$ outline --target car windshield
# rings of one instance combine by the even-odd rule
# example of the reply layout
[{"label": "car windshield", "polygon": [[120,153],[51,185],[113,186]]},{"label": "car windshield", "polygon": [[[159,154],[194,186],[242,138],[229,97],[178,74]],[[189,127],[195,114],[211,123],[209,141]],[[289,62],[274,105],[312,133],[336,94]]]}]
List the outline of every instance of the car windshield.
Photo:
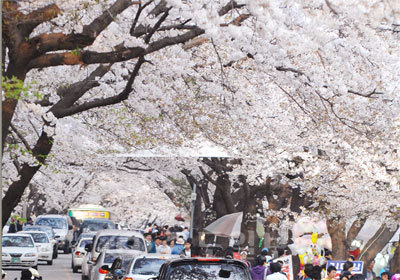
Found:
[{"label": "car windshield", "polygon": [[81,240],[78,246],[79,247],[86,248],[84,247],[88,244],[92,244],[92,240],[90,239],[91,240],[87,239],[82,239],[84,240]]},{"label": "car windshield", "polygon": [[32,237],[33,238],[35,243],[49,243],[49,240],[46,234],[45,233],[33,232],[31,233],[29,233]]},{"label": "car windshield", "polygon": [[25,228],[22,230],[27,231],[41,231],[46,232],[50,239],[54,239],[54,236],[53,231],[51,227],[40,227],[30,226]]},{"label": "car windshield", "polygon": [[3,236],[2,239],[2,247],[34,247],[34,244],[31,237],[27,236]]},{"label": "car windshield", "polygon": [[224,279],[239,280],[250,280],[249,275],[244,267],[239,266],[234,264],[228,264],[224,263],[220,264],[200,263],[180,263],[170,267],[166,279],[171,280],[220,280]]},{"label": "car windshield", "polygon": [[80,227],[82,232],[87,232],[98,231],[104,229],[113,229],[115,228],[112,222],[110,221],[104,220],[106,221],[84,221]]},{"label": "car windshield", "polygon": [[122,262],[120,267],[118,268],[125,270],[127,267],[131,259],[133,258],[132,255],[126,254],[112,253],[106,253],[104,257],[104,264],[112,264],[117,257],[121,258]]},{"label": "car windshield", "polygon": [[136,260],[131,272],[132,274],[147,275],[158,275],[158,273],[162,264],[167,260],[165,259],[145,258],[140,258]]},{"label": "car windshield", "polygon": [[36,222],[37,225],[41,225],[50,226],[53,228],[58,229],[67,229],[67,223],[65,219],[61,218],[47,218],[42,217],[44,218],[38,218]]},{"label": "car windshield", "polygon": [[145,246],[143,240],[137,237],[123,236],[111,235],[113,236],[101,236],[99,237],[95,248],[96,252],[100,252],[103,249],[129,249],[134,250],[145,251]]}]

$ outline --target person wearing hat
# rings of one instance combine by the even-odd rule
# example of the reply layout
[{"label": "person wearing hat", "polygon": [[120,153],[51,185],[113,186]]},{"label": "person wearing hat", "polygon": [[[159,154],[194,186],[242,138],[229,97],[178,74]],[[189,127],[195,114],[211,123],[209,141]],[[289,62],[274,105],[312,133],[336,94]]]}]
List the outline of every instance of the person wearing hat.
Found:
[{"label": "person wearing hat", "polygon": [[247,260],[247,253],[248,255],[247,251],[241,251],[240,253],[240,257],[242,261],[246,264],[249,269],[251,268],[251,266],[249,262]]},{"label": "person wearing hat", "polygon": [[185,242],[183,238],[182,237],[178,237],[180,238],[177,238],[175,246],[172,249],[171,254],[175,255],[179,255],[180,253],[184,248],[184,244]]},{"label": "person wearing hat", "polygon": [[180,253],[179,255],[182,257],[190,257],[192,256],[191,249],[191,242],[188,240],[187,239],[184,243],[184,248]]}]

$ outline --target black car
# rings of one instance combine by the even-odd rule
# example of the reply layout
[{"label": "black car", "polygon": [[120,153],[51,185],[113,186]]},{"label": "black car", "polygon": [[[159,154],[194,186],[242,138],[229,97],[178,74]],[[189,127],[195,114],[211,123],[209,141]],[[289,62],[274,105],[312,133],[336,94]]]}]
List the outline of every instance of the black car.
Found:
[{"label": "black car", "polygon": [[174,259],[165,263],[161,266],[159,276],[151,279],[164,280],[185,280],[189,279],[194,280],[218,280],[222,279],[239,280],[250,280],[252,279],[246,264],[239,260],[211,258],[187,258],[183,259]]}]

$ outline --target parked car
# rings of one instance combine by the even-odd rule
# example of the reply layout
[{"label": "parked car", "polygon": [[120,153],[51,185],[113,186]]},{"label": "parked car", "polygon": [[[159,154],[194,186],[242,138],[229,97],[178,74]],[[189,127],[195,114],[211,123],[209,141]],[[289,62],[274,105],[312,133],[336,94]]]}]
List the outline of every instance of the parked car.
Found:
[{"label": "parked car", "polygon": [[219,279],[242,280],[250,280],[252,279],[247,266],[244,262],[238,260],[228,259],[206,258],[186,258],[182,259],[173,259],[164,263],[160,269],[159,276],[152,279],[163,280],[185,280],[189,279],[194,280],[215,280]]},{"label": "parked car", "polygon": [[48,226],[38,226],[32,225],[34,226],[27,226],[23,228],[23,231],[35,231],[46,232],[50,240],[50,241],[53,245],[53,259],[56,259],[58,256],[58,242],[59,236],[55,234],[55,233],[52,227]]},{"label": "parked car", "polygon": [[38,260],[41,261],[46,261],[48,265],[52,265],[53,263],[53,249],[54,251],[53,245],[45,232],[31,231],[24,231],[24,233],[29,234],[31,235],[34,241],[35,245],[38,249]]},{"label": "parked car", "polygon": [[82,261],[84,257],[87,253],[85,250],[86,245],[92,243],[92,238],[80,238],[80,239],[76,246],[73,247],[72,252],[72,267],[73,273],[77,273],[78,271],[82,266]]},{"label": "parked car", "polygon": [[114,271],[117,269],[121,270],[126,268],[131,260],[132,259],[142,252],[136,250],[118,249],[116,250],[105,250],[101,252],[97,259],[93,264],[90,274],[90,280],[99,280],[110,279],[107,275],[109,271]]},{"label": "parked car", "polygon": [[23,233],[10,233],[2,236],[2,267],[16,266],[19,267],[23,266],[26,267],[32,267],[37,269],[38,261],[38,251],[33,239],[31,235]]},{"label": "parked car", "polygon": [[[136,257],[132,259],[127,268],[123,271],[124,275],[123,280],[146,280],[157,276],[162,265],[164,263],[168,260],[174,258],[179,258],[179,255],[152,254],[145,255],[141,255]],[[117,276],[110,276],[111,279],[116,280],[120,279],[117,272]]]},{"label": "parked car", "polygon": [[107,229],[116,229],[116,227],[115,223],[109,220],[105,219],[84,219],[81,224],[77,235],[79,237],[83,233],[92,232],[96,232],[100,230]]},{"label": "parked car", "polygon": [[56,234],[56,235],[60,236],[58,241],[58,249],[64,250],[64,253],[70,253],[72,248],[73,232],[72,220],[69,216],[65,215],[42,215],[38,216],[35,222],[35,225],[40,225],[51,226]]}]

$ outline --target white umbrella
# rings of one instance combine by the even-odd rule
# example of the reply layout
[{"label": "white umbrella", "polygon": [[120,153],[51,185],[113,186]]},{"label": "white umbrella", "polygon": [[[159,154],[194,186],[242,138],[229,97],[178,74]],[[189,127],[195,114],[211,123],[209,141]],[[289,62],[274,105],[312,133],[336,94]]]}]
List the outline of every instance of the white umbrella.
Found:
[{"label": "white umbrella", "polygon": [[240,237],[241,229],[241,225],[243,217],[243,212],[236,212],[238,213],[234,213],[223,216],[212,223],[205,228],[205,232],[206,231],[213,234],[217,236],[238,238]]}]

